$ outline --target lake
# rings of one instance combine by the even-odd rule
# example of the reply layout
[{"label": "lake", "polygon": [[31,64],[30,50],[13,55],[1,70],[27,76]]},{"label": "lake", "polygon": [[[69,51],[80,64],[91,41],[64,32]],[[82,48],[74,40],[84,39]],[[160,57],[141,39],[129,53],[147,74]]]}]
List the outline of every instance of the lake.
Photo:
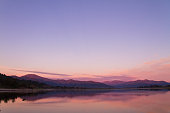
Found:
[{"label": "lake", "polygon": [[0,95],[0,112],[3,113],[170,113],[170,91],[166,90],[58,90],[56,91],[51,91],[45,92],[45,91],[33,93],[31,92],[1,92]]}]

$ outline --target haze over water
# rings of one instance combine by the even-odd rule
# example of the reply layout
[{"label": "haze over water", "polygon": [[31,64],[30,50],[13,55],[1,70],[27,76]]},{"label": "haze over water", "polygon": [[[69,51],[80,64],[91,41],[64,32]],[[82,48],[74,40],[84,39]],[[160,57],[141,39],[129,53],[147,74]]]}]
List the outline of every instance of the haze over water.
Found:
[{"label": "haze over water", "polygon": [[68,90],[58,90],[60,91],[49,92],[45,92],[32,94],[12,93],[0,93],[1,97],[0,96],[1,100],[0,107],[2,113],[49,113],[47,112],[54,113],[170,113],[170,92],[168,91],[161,91],[139,90],[117,90],[113,91],[107,90],[100,91],[98,90],[90,90],[82,91],[84,90],[79,91],[73,90],[72,91]]}]

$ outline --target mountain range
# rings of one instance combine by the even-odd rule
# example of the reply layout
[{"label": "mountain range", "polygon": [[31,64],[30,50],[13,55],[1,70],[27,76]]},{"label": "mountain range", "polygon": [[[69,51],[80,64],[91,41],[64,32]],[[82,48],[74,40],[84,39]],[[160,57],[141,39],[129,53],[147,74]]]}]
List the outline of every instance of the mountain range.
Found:
[{"label": "mountain range", "polygon": [[91,81],[84,81],[72,80],[74,79],[67,80],[59,79],[55,80],[43,77],[33,74],[28,74],[20,77],[16,76],[13,76],[11,77],[16,78],[22,80],[29,80],[45,84],[48,84],[46,85],[57,87],[55,86],[66,87],[83,88],[135,88],[152,87],[162,87],[170,85],[170,83],[164,81],[160,81],[148,80],[147,79],[143,80],[127,81],[120,81],[116,80],[110,81],[99,82]]},{"label": "mountain range", "polygon": [[103,83],[91,81],[81,81],[75,80],[69,79],[71,80],[55,80],[46,78],[33,74],[28,74],[20,77],[16,76],[13,76],[11,77],[16,78],[22,80],[28,80],[35,81],[37,82],[46,84],[52,86],[68,87],[72,87],[83,88],[114,88],[111,86]]},{"label": "mountain range", "polygon": [[116,88],[136,88],[151,87],[157,87],[170,85],[170,83],[163,81],[158,81],[150,80],[144,79],[146,80],[142,80],[130,81],[120,81],[116,80],[112,81],[108,81],[102,82],[108,85],[113,86]]}]

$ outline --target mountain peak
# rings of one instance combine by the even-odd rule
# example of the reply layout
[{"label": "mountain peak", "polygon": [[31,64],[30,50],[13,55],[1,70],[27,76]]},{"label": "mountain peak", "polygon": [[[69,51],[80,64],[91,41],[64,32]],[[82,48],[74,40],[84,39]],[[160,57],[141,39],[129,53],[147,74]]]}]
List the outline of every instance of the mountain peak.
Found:
[{"label": "mountain peak", "polygon": [[23,76],[20,78],[31,79],[42,79],[44,78],[40,76],[35,74],[28,74]]}]

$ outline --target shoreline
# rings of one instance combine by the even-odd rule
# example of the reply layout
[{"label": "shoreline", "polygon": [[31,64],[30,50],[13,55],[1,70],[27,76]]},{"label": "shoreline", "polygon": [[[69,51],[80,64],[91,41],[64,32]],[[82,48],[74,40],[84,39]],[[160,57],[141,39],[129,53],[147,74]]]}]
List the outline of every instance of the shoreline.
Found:
[{"label": "shoreline", "polygon": [[34,93],[44,91],[53,91],[57,89],[1,89],[0,87],[0,93],[7,92],[16,92],[20,93],[18,92],[23,93],[23,92],[26,93]]},{"label": "shoreline", "polygon": [[65,90],[70,90],[71,92],[71,90],[75,91],[79,91],[83,90],[81,91],[90,90],[102,90],[100,91],[105,90],[114,90],[112,91],[117,90],[170,90],[170,87],[166,87],[162,88],[81,88],[77,89],[71,88],[57,89],[10,89],[0,88],[0,93],[3,92],[26,92],[31,93],[45,91],[50,91]]}]

